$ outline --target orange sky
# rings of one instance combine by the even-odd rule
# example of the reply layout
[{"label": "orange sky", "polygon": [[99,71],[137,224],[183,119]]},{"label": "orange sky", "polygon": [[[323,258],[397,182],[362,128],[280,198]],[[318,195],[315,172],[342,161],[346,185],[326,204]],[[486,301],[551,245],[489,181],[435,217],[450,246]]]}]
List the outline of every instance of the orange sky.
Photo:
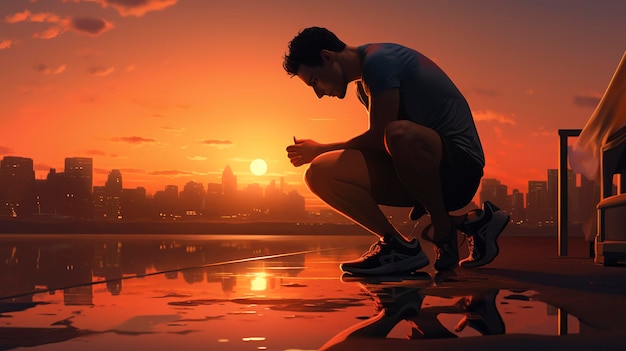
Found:
[{"label": "orange sky", "polygon": [[[350,89],[345,100],[317,99],[311,89],[284,73],[281,64],[288,41],[302,28],[314,25],[328,27],[350,45],[381,41],[397,42],[415,48],[435,60],[465,94],[473,111],[487,157],[486,176],[498,178],[511,189],[527,190],[527,180],[546,180],[546,170],[557,166],[557,128],[582,128],[606,87],[626,47],[624,40],[626,1],[559,0],[548,3],[520,1],[294,1],[106,0],[13,0],[0,3],[0,97],[0,156],[20,156],[34,159],[37,178],[44,178],[51,166],[62,172],[64,157],[92,157],[94,161],[94,185],[102,185],[110,169],[121,169],[125,188],[144,186],[151,194],[169,184],[184,185],[187,181],[220,182],[223,168],[229,164],[238,177],[240,189],[255,181],[263,186],[281,177],[301,194],[310,195],[302,186],[303,168],[292,168],[284,150],[294,136],[325,142],[348,138],[366,130],[367,114]],[[249,162],[257,158],[268,160],[269,172],[261,177],[250,174]]]}]

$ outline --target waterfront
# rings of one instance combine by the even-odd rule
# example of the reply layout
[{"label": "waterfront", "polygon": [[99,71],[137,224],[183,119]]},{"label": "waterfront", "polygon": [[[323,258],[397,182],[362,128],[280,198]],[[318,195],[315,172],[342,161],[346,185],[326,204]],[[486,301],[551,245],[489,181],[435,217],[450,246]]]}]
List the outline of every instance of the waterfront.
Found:
[{"label": "waterfront", "polygon": [[[450,275],[438,275],[428,266],[422,273],[374,280],[342,276],[338,268],[339,262],[357,257],[371,244],[372,236],[253,235],[3,235],[0,239],[0,349],[59,350],[97,350],[143,348],[162,350],[184,348],[192,350],[302,350],[362,348],[376,350],[392,347],[416,347],[415,343],[443,342],[501,337],[546,338],[567,342],[567,337],[592,337],[614,329],[624,330],[624,323],[609,318],[622,307],[606,305],[624,291],[623,267],[596,267],[581,255],[586,247],[577,241],[572,242],[572,258],[554,259],[550,253],[555,241],[551,238],[504,237],[501,256],[488,269],[458,270]],[[512,255],[523,243],[536,246],[538,255],[526,263]],[[558,273],[565,266],[574,265],[602,273],[588,278],[583,271]],[[587,306],[579,306],[573,301],[586,301]],[[532,275],[531,270],[542,271],[544,275]],[[426,252],[432,257],[432,248],[425,247]],[[538,258],[545,266],[538,268]],[[365,339],[369,348],[361,347]]]}]

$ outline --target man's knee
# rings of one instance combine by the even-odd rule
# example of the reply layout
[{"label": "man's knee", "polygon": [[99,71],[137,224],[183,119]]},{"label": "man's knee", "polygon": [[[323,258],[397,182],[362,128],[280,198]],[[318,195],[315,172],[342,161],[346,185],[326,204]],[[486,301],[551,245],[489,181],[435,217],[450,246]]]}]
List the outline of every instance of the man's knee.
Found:
[{"label": "man's knee", "polygon": [[328,184],[330,176],[330,170],[328,166],[327,162],[324,162],[324,154],[316,158],[312,161],[307,169],[304,174],[304,179],[307,186],[312,192],[317,194],[323,189],[325,184]]},{"label": "man's knee", "polygon": [[402,148],[407,145],[410,141],[410,122],[405,120],[398,120],[389,123],[385,129],[385,144],[388,151],[398,150]]},{"label": "man's knee", "polygon": [[369,178],[367,166],[364,158],[360,151],[354,150],[338,150],[320,155],[313,160],[304,174],[304,179],[309,189],[314,193],[318,195],[328,193],[337,181],[346,183],[365,188],[369,188]]},{"label": "man's knee", "polygon": [[423,153],[428,154],[439,154],[441,149],[441,143],[439,135],[433,130],[406,120],[398,120],[389,123],[385,130],[385,144],[388,152],[394,157],[400,157],[419,154]]}]

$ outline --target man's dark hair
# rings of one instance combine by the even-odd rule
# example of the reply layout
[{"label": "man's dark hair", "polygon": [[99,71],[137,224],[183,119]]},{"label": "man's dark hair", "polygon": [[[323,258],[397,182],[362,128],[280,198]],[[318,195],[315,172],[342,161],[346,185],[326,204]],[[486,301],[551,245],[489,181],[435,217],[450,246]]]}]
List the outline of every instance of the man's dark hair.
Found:
[{"label": "man's dark hair", "polygon": [[310,67],[321,66],[323,62],[320,54],[322,50],[326,50],[340,52],[344,50],[346,46],[337,36],[326,28],[316,27],[309,27],[299,32],[291,41],[288,45],[289,51],[284,57],[283,66],[287,73],[293,76],[297,75],[299,67],[303,64]]}]

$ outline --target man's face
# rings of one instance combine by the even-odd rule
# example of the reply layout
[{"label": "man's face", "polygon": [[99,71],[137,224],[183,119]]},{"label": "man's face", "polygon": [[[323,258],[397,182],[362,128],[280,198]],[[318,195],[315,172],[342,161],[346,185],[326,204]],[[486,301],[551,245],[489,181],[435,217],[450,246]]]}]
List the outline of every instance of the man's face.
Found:
[{"label": "man's face", "polygon": [[312,67],[304,65],[300,65],[297,75],[304,83],[313,88],[316,95],[320,98],[324,96],[333,96],[342,99],[345,97],[347,86],[347,81],[343,71],[338,63],[333,59],[332,55],[323,56],[323,65],[321,66]]}]

